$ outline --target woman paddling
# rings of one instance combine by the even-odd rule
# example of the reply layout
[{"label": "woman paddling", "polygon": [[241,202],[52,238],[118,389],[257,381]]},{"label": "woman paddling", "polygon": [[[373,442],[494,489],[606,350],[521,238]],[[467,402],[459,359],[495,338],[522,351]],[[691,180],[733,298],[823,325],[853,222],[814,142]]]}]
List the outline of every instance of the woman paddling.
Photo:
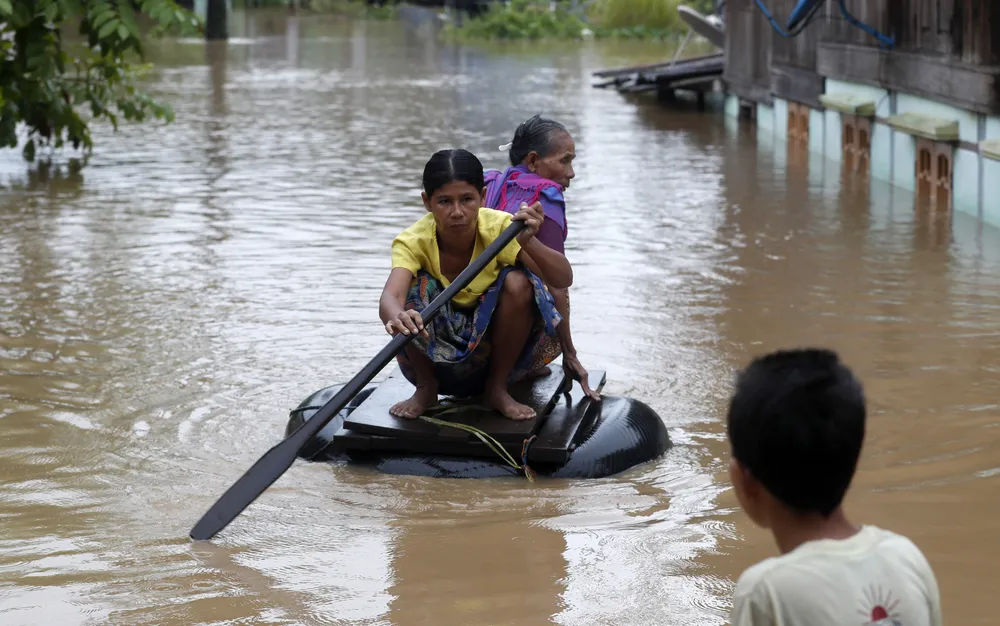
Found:
[{"label": "woman paddling", "polygon": [[[481,207],[485,186],[482,163],[466,150],[445,150],[435,153],[424,167],[422,199],[428,214],[397,236],[392,243],[392,268],[380,299],[379,313],[388,334],[417,334],[397,358],[402,373],[417,389],[412,397],[389,408],[392,415],[414,419],[437,403],[438,393],[457,396],[483,395],[486,402],[506,417],[517,420],[535,418],[535,410],[512,399],[506,386],[525,378],[538,361],[537,353],[543,337],[554,335],[562,319],[546,286],[565,289],[572,284],[572,269],[564,256],[534,238],[544,218],[540,204],[523,204],[515,214]],[[524,220],[527,226],[425,327],[419,313],[463,271],[514,220]]]},{"label": "woman paddling", "polygon": [[[514,213],[518,211],[522,203],[541,204],[545,218],[535,238],[559,254],[564,254],[564,244],[568,233],[563,192],[575,176],[572,164],[575,154],[575,143],[566,128],[558,122],[535,115],[517,128],[509,148],[510,167],[504,171],[492,170],[486,173],[487,190],[484,206]],[[579,381],[584,392],[593,399],[599,399],[599,395],[589,387],[588,373],[578,358],[570,331],[568,289],[550,285],[557,309],[563,319],[557,330],[557,338],[544,337],[537,353],[539,360],[534,365],[533,375],[543,375],[549,373],[547,365],[562,353],[564,368],[569,376]]]}]

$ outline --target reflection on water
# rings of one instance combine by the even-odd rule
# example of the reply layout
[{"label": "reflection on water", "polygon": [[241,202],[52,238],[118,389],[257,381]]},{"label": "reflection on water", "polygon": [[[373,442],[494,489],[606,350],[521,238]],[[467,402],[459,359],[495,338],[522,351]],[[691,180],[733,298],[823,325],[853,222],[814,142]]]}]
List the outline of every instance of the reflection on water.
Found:
[{"label": "reflection on water", "polygon": [[[996,551],[990,520],[998,491],[1000,234],[960,215],[952,223],[913,207],[911,195],[879,185],[842,184],[840,169],[710,116],[637,102],[591,87],[591,70],[670,54],[634,44],[474,49],[439,45],[424,24],[362,22],[267,12],[235,16],[229,45],[165,44],[156,49],[155,92],[174,105],[178,122],[98,132],[98,150],[82,174],[63,168],[28,172],[15,153],[3,155],[0,230],[0,622],[15,624],[606,624],[724,624],[733,580],[746,565],[775,552],[769,538],[739,515],[725,479],[726,450],[720,421],[732,373],[753,354],[782,345],[821,343],[837,348],[864,378],[873,408],[868,445],[849,505],[854,516],[910,534],[925,550],[939,575],[948,620],[987,625]],[[375,312],[393,236],[420,215],[418,176],[428,155],[442,147],[463,145],[497,168],[516,124],[537,111],[559,118],[573,131],[581,158],[570,197],[568,254],[575,265],[573,332],[584,363],[608,370],[607,393],[637,396],[661,412],[677,445],[662,460],[609,479],[590,481],[454,481],[380,475],[364,469],[298,463],[212,544],[190,544],[185,533],[206,508],[281,435],[288,410],[315,389],[352,377],[385,343]]]}]

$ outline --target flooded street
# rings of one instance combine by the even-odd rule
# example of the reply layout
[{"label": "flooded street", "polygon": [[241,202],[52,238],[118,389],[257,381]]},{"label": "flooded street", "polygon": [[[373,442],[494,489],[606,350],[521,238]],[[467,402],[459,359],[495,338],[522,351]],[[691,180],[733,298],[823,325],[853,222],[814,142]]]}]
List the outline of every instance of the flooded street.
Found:
[{"label": "flooded street", "polygon": [[[813,155],[811,164],[712,115],[673,110],[590,87],[592,70],[669,57],[653,43],[463,48],[436,43],[425,24],[236,14],[228,47],[208,49],[198,41],[154,46],[153,91],[174,106],[177,122],[95,131],[96,153],[81,174],[29,172],[15,150],[0,156],[0,623],[21,626],[289,624],[508,625],[706,625],[726,623],[734,580],[748,565],[777,552],[769,537],[739,514],[727,481],[723,415],[734,372],[757,353],[783,346],[820,343],[837,349],[864,381],[871,406],[866,448],[847,510],[854,518],[907,534],[924,550],[938,577],[947,623],[992,625],[1000,546],[994,530],[1000,502],[1000,232],[959,214],[951,221],[914,211],[912,195],[880,185],[842,186],[838,167]],[[607,371],[606,393],[640,398],[661,413],[676,446],[661,459],[612,478],[591,481],[453,480],[390,476],[365,469],[298,462],[211,543],[192,543],[186,533],[210,505],[283,434],[289,410],[316,389],[350,379],[387,343],[376,305],[390,266],[390,240],[423,213],[419,185],[423,164],[438,148],[465,147],[496,169],[517,124],[537,112],[562,121],[575,136],[579,158],[568,200],[568,256],[574,267],[572,332],[584,366]]]}]

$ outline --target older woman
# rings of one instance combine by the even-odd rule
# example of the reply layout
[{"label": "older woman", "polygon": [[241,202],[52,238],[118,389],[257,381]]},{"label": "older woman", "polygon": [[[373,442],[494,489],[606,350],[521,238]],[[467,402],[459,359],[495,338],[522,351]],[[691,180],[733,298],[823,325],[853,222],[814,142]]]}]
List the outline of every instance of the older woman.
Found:
[{"label": "older woman", "polygon": [[[572,164],[575,154],[575,143],[564,125],[536,114],[517,128],[509,148],[510,167],[504,171],[492,170],[486,173],[486,195],[483,206],[516,214],[523,202],[530,206],[540,202],[544,213],[544,220],[534,238],[554,251],[564,254],[564,245],[568,232],[563,193],[575,176]],[[540,354],[548,358],[540,358],[536,374],[541,375],[548,372],[545,362],[553,360],[561,352],[563,356],[563,367],[570,376],[579,380],[585,393],[596,400],[600,396],[589,387],[588,373],[578,358],[570,331],[568,290],[550,287],[557,309],[563,319],[557,328],[557,340],[545,338]]]}]

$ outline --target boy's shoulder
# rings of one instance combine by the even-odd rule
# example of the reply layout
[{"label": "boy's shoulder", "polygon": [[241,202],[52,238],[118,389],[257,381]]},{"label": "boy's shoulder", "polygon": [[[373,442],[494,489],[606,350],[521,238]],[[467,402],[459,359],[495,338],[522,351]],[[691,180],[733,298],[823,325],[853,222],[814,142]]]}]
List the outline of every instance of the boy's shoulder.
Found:
[{"label": "boy's shoulder", "polygon": [[769,593],[780,593],[782,589],[791,588],[798,589],[814,578],[827,578],[836,571],[846,573],[868,567],[872,559],[889,563],[899,568],[920,571],[932,576],[930,565],[917,545],[904,535],[872,525],[866,525],[854,536],[841,540],[821,540],[808,542],[786,554],[766,559],[748,568],[738,579],[734,595],[751,595],[766,588]]}]

